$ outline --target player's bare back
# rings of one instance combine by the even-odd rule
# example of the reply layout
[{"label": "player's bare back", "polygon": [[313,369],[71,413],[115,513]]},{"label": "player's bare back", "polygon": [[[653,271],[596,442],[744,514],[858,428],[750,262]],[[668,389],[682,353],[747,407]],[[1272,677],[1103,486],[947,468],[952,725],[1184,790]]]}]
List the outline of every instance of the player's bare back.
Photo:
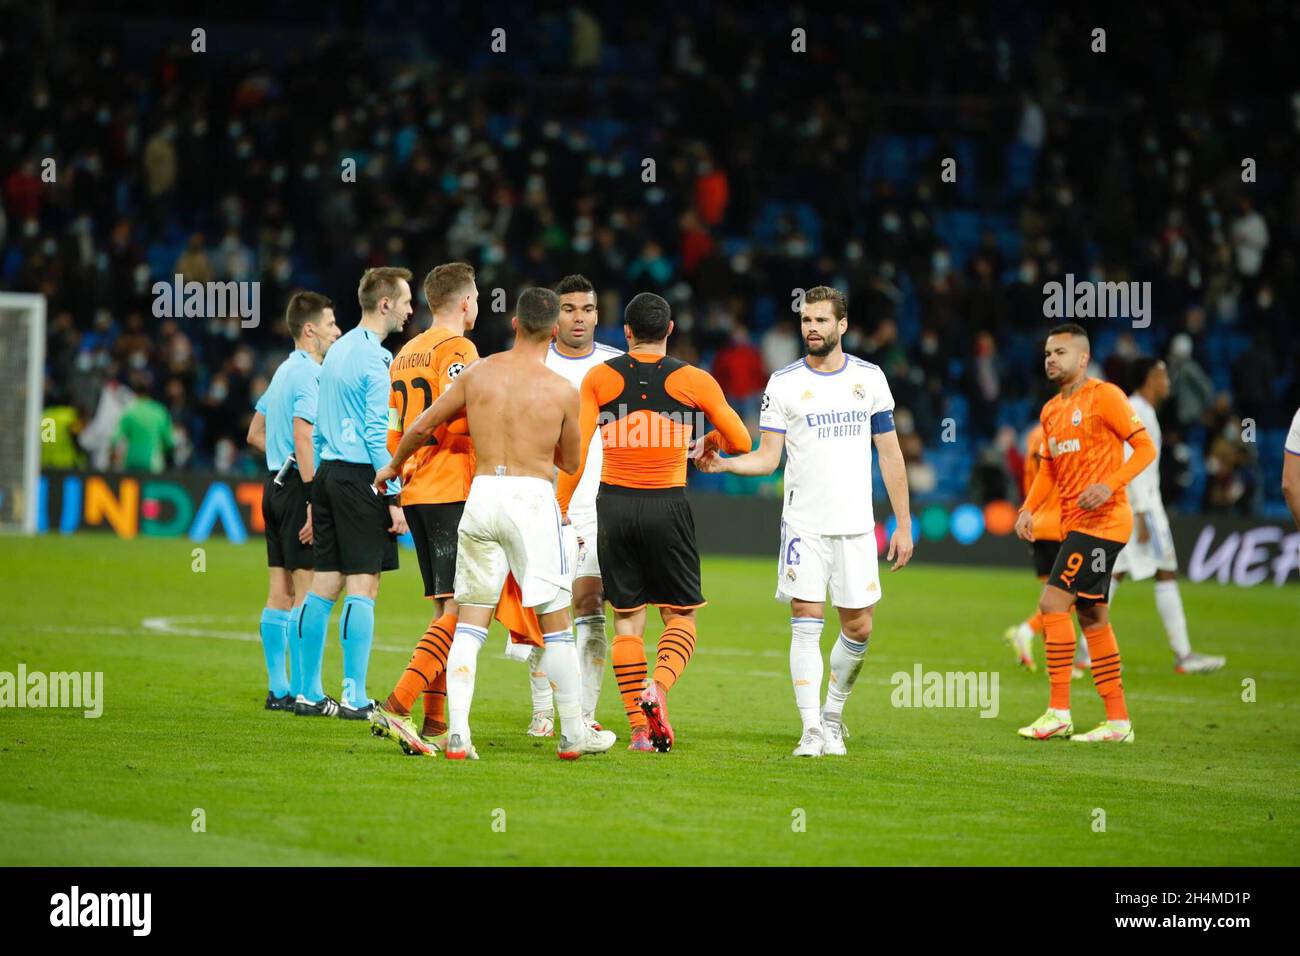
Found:
[{"label": "player's bare back", "polygon": [[537,477],[551,481],[558,461],[557,450],[566,429],[572,429],[572,444],[577,448],[577,394],[569,382],[537,361],[511,352],[504,352],[481,359],[462,373],[470,435],[473,439],[477,463],[476,475],[503,475]]}]

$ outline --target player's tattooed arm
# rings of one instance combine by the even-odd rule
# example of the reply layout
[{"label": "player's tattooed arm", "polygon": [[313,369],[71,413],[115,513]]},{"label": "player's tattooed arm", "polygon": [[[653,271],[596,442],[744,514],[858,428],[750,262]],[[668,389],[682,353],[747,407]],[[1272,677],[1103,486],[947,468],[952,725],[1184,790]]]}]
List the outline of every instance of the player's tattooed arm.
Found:
[{"label": "player's tattooed arm", "polygon": [[891,430],[873,435],[881,473],[897,524],[896,529],[890,539],[887,560],[892,562],[891,571],[896,571],[906,566],[913,555],[914,545],[911,530],[910,496],[907,482],[906,463],[895,431]]}]

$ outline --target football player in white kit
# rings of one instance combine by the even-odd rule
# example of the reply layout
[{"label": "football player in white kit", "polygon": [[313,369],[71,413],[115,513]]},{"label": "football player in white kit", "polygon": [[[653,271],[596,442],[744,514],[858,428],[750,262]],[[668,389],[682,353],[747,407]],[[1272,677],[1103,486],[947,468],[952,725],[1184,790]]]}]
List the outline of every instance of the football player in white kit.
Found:
[{"label": "football player in white kit", "polygon": [[[1109,595],[1109,603],[1113,604],[1119,582],[1126,574],[1139,581],[1155,576],[1155,603],[1176,659],[1175,670],[1179,673],[1208,673],[1223,668],[1226,657],[1196,653],[1191,650],[1186,619],[1177,582],[1177,558],[1168,520],[1160,493],[1160,455],[1162,435],[1156,409],[1170,394],[1170,379],[1164,362],[1157,358],[1140,357],[1131,364],[1131,382],[1134,388],[1129,397],[1131,406],[1142,422],[1156,447],[1156,459],[1131,481],[1128,488],[1134,519],[1133,535],[1116,559]],[[1126,461],[1132,451],[1126,443],[1124,452]]]},{"label": "football player in white kit", "polygon": [[[880,367],[842,352],[841,339],[848,325],[845,294],[824,285],[807,290],[801,310],[801,333],[809,355],[771,375],[762,400],[760,448],[751,453],[726,459],[711,451],[697,459],[701,470],[746,475],[770,474],[779,465],[783,447],[787,452],[776,598],[791,603],[790,666],[796,705],[802,720],[802,734],[794,756],[845,755],[843,709],[862,666],[872,628],[874,606],[881,596],[871,486],[872,447],[877,448],[881,472],[898,525],[890,540],[887,557],[896,571],[908,564],[914,550],[905,463],[893,424],[894,400]],[[839,616],[839,633],[830,655],[830,677],[824,705],[820,702],[823,662],[820,644],[828,589]]]},{"label": "football player in white kit", "polygon": [[[582,674],[582,706],[584,720],[596,730],[601,729],[595,717],[608,651],[604,602],[596,545],[597,537],[595,500],[601,472],[602,449],[599,431],[593,438],[587,468],[573,496],[568,516],[582,544],[573,580],[573,607],[578,655]],[[577,391],[589,368],[602,364],[623,351],[593,341],[598,319],[596,296],[592,283],[583,275],[569,275],[552,288],[560,299],[561,309],[555,338],[546,356],[546,366],[569,380]],[[548,678],[540,663],[545,650],[507,642],[507,656],[528,661],[532,699],[532,716],[527,732],[529,736],[548,737],[554,733],[554,714],[552,692]]]}]

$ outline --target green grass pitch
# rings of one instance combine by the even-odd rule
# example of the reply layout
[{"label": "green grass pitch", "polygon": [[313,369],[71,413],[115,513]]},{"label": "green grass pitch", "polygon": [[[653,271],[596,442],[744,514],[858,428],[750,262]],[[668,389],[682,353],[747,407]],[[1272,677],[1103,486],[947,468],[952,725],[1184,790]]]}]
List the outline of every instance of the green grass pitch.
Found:
[{"label": "green grass pitch", "polygon": [[[555,760],[552,744],[525,737],[529,708],[525,667],[499,657],[502,640],[495,629],[481,660],[474,716],[479,763],[407,758],[359,724],[267,712],[257,620],[266,591],[260,542],[205,544],[206,571],[195,572],[190,541],[87,536],[0,540],[0,671],[103,671],[105,709],[97,720],[72,710],[0,709],[0,863],[76,865],[806,864],[1289,865],[1300,863],[1300,666],[1296,588],[1182,585],[1195,646],[1229,656],[1228,668],[1209,677],[1175,675],[1148,584],[1126,584],[1114,610],[1137,741],[1125,747],[1026,742],[1014,733],[1046,706],[1046,677],[1020,671],[999,635],[1030,611],[1038,590],[1030,572],[917,565],[886,577],[867,663],[845,714],[851,735],[848,758],[792,759],[798,726],[787,672],[788,610],[772,599],[772,561],[706,558],[698,653],[671,699],[679,749],[668,755],[627,753],[625,721],[611,675],[607,675],[599,717],[621,737],[613,753],[569,763]],[[383,580],[368,691],[386,694],[428,619],[413,554],[404,551],[402,571]],[[890,677],[919,663],[928,671],[998,671],[1000,712],[987,720],[973,710],[892,707]],[[1102,716],[1091,682],[1075,682],[1075,724],[1088,729]],[[327,689],[341,680],[335,611],[325,663]],[[1242,701],[1245,678],[1254,679],[1256,702]],[[194,832],[198,808],[207,828]]]}]

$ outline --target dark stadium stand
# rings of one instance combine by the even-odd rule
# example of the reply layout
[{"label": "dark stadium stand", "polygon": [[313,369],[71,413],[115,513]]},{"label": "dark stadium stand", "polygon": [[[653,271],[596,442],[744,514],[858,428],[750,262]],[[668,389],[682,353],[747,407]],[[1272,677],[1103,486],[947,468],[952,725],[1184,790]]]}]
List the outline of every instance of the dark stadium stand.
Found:
[{"label": "dark stadium stand", "polygon": [[[276,317],[294,287],[313,287],[334,297],[345,329],[356,323],[355,280],[369,264],[403,264],[421,276],[435,263],[464,257],[479,270],[485,315],[475,336],[484,354],[507,345],[485,297],[584,271],[601,291],[602,340],[621,345],[621,307],[637,290],[658,290],[672,301],[680,327],[672,348],[712,368],[724,346],[773,366],[797,356],[791,290],[832,283],[850,292],[849,350],[883,366],[896,393],[915,500],[1016,498],[1023,434],[1046,395],[1037,348],[1046,327],[1041,284],[1065,276],[1152,282],[1153,321],[1143,330],[1115,318],[1091,322],[1097,367],[1116,377],[1133,354],[1169,355],[1175,390],[1165,409],[1164,486],[1171,509],[1285,516],[1277,485],[1284,428],[1299,399],[1300,97],[1285,79],[1293,56],[1243,10],[1131,8],[1107,16],[1109,52],[1091,54],[1084,14],[1026,3],[995,23],[959,5],[891,2],[864,14],[807,14],[809,53],[791,53],[789,11],[726,2],[685,4],[692,21],[717,24],[710,36],[685,30],[686,15],[600,6],[533,13],[528,4],[453,4],[424,13],[390,3],[265,4],[232,20],[207,19],[207,52],[190,51],[190,22],[167,16],[165,4],[128,3],[111,16],[92,3],[63,3],[52,21],[16,5],[3,10],[5,130],[0,142],[0,287],[45,293],[50,302],[47,405],[72,405],[91,423],[114,382],[145,375],[176,423],[180,466],[252,474],[260,465],[241,443],[253,403],[289,347]],[[154,318],[150,286],[181,271],[189,278],[261,280],[262,323]],[[700,488],[745,492],[763,485],[691,473]],[[492,28],[506,29],[508,53],[490,52]],[[1242,158],[1257,160],[1257,182],[1241,182]],[[957,160],[956,182],[939,180],[942,158]],[[356,183],[340,181],[343,160],[356,160]],[[643,159],[656,160],[656,182],[642,182]],[[43,159],[56,160],[57,180],[42,181]],[[1151,30],[1165,38],[1158,51],[1140,39]],[[1242,439],[1241,420],[1255,422],[1254,442]]]}]

